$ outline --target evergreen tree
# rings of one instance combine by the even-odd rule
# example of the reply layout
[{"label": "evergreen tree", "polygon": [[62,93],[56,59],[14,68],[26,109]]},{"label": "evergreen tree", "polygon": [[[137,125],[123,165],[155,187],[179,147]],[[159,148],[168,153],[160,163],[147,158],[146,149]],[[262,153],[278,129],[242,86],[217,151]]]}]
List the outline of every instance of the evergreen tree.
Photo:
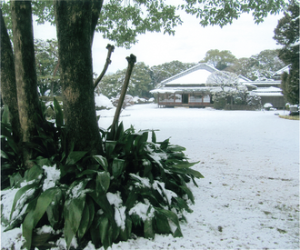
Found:
[{"label": "evergreen tree", "polygon": [[215,49],[207,51],[204,59],[199,62],[203,63],[207,63],[212,65],[219,70],[223,70],[230,66],[237,60],[236,58],[230,51],[226,50],[220,51],[218,49]]},{"label": "evergreen tree", "polygon": [[285,66],[285,63],[278,57],[279,51],[277,50],[263,50],[259,54],[251,56],[250,58],[241,58],[236,61],[229,67],[225,69],[227,71],[236,73],[236,74],[244,76],[254,81],[257,80],[265,80],[272,79],[275,72],[279,70]]},{"label": "evergreen tree", "polygon": [[166,63],[159,65],[152,66],[150,70],[150,75],[152,80],[153,86],[154,89],[155,87],[155,86],[164,80],[170,77],[186,70],[190,68],[196,64],[194,63],[183,63],[179,61],[175,60],[177,61],[174,61]]},{"label": "evergreen tree", "polygon": [[287,10],[284,14],[283,18],[279,20],[278,24],[274,32],[275,33],[274,38],[277,42],[283,46],[279,53],[279,58],[287,64],[289,65],[289,72],[283,73],[281,80],[282,80],[281,84],[283,91],[286,100],[292,104],[299,104],[299,3],[296,1],[292,1]]}]

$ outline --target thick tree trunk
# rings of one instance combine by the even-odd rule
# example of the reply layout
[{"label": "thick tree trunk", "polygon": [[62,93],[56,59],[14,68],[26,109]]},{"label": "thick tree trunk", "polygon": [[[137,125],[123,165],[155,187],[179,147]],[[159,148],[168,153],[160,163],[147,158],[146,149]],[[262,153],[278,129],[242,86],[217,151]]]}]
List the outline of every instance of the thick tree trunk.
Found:
[{"label": "thick tree trunk", "polygon": [[[33,37],[32,18],[31,1],[11,1],[11,7],[13,31],[13,37],[15,60],[15,69],[17,92],[19,116],[21,127],[22,137],[22,141],[26,143],[32,141],[32,137],[36,135],[35,124],[37,122],[37,114],[40,114],[39,103],[37,88],[37,80],[35,64],[34,46]],[[29,160],[31,156],[29,151],[25,148],[24,155],[24,160],[28,167]]]},{"label": "thick tree trunk", "polygon": [[101,141],[97,122],[94,99],[93,76],[91,47],[94,29],[95,17],[95,6],[98,6],[98,16],[99,16],[101,5],[103,1],[57,1],[55,3],[56,24],[58,41],[60,64],[60,74],[63,94],[64,110],[64,114],[68,138],[69,142],[75,143],[75,150],[85,151],[97,149],[101,150],[99,146]]},{"label": "thick tree trunk", "polygon": [[8,106],[10,114],[10,122],[12,126],[13,136],[16,142],[20,142],[19,141],[21,137],[21,132],[19,116],[18,110],[17,95],[16,83],[15,74],[14,59],[13,52],[11,44],[10,39],[7,32],[2,14],[2,10],[0,8],[1,21],[0,19],[1,25],[1,42],[0,40],[1,48],[0,52],[1,58],[1,91],[3,102]]}]

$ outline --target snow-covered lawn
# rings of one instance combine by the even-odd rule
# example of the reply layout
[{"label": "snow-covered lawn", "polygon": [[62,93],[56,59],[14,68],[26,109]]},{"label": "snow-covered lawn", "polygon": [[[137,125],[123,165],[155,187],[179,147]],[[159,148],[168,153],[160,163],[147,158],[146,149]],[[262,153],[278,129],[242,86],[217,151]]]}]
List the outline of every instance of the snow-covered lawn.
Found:
[{"label": "snow-covered lawn", "polygon": [[[299,121],[288,120],[279,118],[275,113],[288,114],[284,111],[219,111],[211,109],[188,109],[184,108],[166,109],[160,109],[154,104],[128,106],[122,113],[120,119],[127,129],[131,124],[137,129],[159,129],[156,134],[158,141],[170,138],[171,143],[186,147],[186,153],[191,161],[200,161],[194,168],[203,174],[205,178],[197,181],[199,188],[192,185],[192,190],[195,197],[195,204],[190,207],[195,211],[186,215],[188,224],[180,224],[184,238],[174,238],[170,236],[156,235],[154,240],[139,238],[112,245],[112,250],[123,249],[299,249]],[[99,125],[106,129],[113,120],[114,110],[103,110],[96,112],[101,115]],[[2,233],[2,247],[4,247],[10,236],[14,238],[11,233]],[[95,249],[90,245],[84,249],[89,250]]]},{"label": "snow-covered lawn", "polygon": [[[159,109],[154,103],[146,105],[135,105],[124,109],[121,119],[127,128],[131,124],[137,129],[160,129],[157,133],[157,140],[163,140],[169,138],[171,143],[186,147],[186,153],[192,161],[202,161],[193,168],[204,174],[205,178],[198,181],[199,186],[192,189],[195,196],[195,204],[191,207],[195,212],[187,215],[188,224],[182,225],[183,238],[174,238],[170,236],[156,236],[154,240],[139,239],[114,245],[112,249],[239,249],[299,249],[299,121],[280,119],[276,113],[288,115],[288,111],[221,111],[210,109],[188,109],[184,108],[166,109]],[[108,112],[102,114],[99,125],[105,128],[111,124],[113,114],[111,110],[111,117]]]}]

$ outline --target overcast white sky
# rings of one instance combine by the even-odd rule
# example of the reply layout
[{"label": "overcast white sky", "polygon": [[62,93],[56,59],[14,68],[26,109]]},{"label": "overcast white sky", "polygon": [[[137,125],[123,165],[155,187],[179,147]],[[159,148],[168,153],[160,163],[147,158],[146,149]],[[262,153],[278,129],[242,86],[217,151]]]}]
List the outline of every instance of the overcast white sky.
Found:
[{"label": "overcast white sky", "polygon": [[[111,58],[112,62],[107,71],[113,73],[120,69],[121,70],[127,67],[127,62],[125,58],[133,53],[137,58],[137,62],[143,62],[147,65],[151,66],[173,61],[178,60],[182,62],[190,62],[197,63],[205,57],[205,53],[210,49],[229,50],[238,58],[251,56],[259,53],[263,50],[281,48],[272,37],[274,36],[274,32],[281,15],[271,15],[265,19],[264,23],[258,25],[254,23],[252,16],[249,14],[243,14],[240,19],[235,21],[232,25],[228,25],[222,28],[217,26],[211,27],[211,26],[203,28],[195,17],[186,14],[182,15],[183,25],[177,27],[175,36],[164,35],[161,33],[147,33],[138,37],[139,42],[130,49],[116,48]],[[93,44],[93,60],[94,70],[98,75],[102,70],[104,65],[107,52],[106,45],[113,42],[103,39],[101,34],[96,33]],[[46,25],[38,25],[34,24],[34,34],[35,38],[46,39],[56,38],[56,31],[54,26]]]}]

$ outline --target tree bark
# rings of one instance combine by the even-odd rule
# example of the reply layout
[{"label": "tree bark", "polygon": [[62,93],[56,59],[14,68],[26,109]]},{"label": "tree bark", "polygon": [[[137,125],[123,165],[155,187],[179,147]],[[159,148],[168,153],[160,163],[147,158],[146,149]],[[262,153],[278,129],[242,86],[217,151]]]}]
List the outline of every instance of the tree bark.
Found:
[{"label": "tree bark", "polygon": [[[36,133],[35,124],[39,122],[38,117],[41,113],[39,106],[39,101],[37,87],[37,80],[35,64],[34,43],[33,39],[32,16],[31,1],[11,1],[12,25],[15,60],[15,71],[17,91],[19,116],[22,136],[22,141],[26,143],[32,141],[33,137]],[[27,167],[31,167],[29,160],[31,157],[29,150],[25,148],[24,155],[24,160]]]},{"label": "tree bark", "polygon": [[68,141],[75,144],[74,150],[84,151],[95,150],[98,146],[98,150],[101,150],[99,146],[101,141],[97,122],[94,97],[93,76],[91,48],[93,34],[95,27],[95,9],[98,9],[98,18],[100,12],[102,1],[63,1],[55,0],[55,9],[56,23],[60,63],[60,73],[63,96],[65,124],[67,131]]},{"label": "tree bark", "polygon": [[1,48],[0,52],[1,58],[1,92],[3,101],[8,107],[10,114],[10,122],[12,127],[14,140],[17,142],[19,142],[21,138],[21,132],[19,116],[18,109],[17,96],[16,81],[15,74],[14,57],[12,48],[10,40],[4,21],[2,14],[2,10],[0,8],[1,21],[0,19],[1,25],[1,42],[0,40]]}]

